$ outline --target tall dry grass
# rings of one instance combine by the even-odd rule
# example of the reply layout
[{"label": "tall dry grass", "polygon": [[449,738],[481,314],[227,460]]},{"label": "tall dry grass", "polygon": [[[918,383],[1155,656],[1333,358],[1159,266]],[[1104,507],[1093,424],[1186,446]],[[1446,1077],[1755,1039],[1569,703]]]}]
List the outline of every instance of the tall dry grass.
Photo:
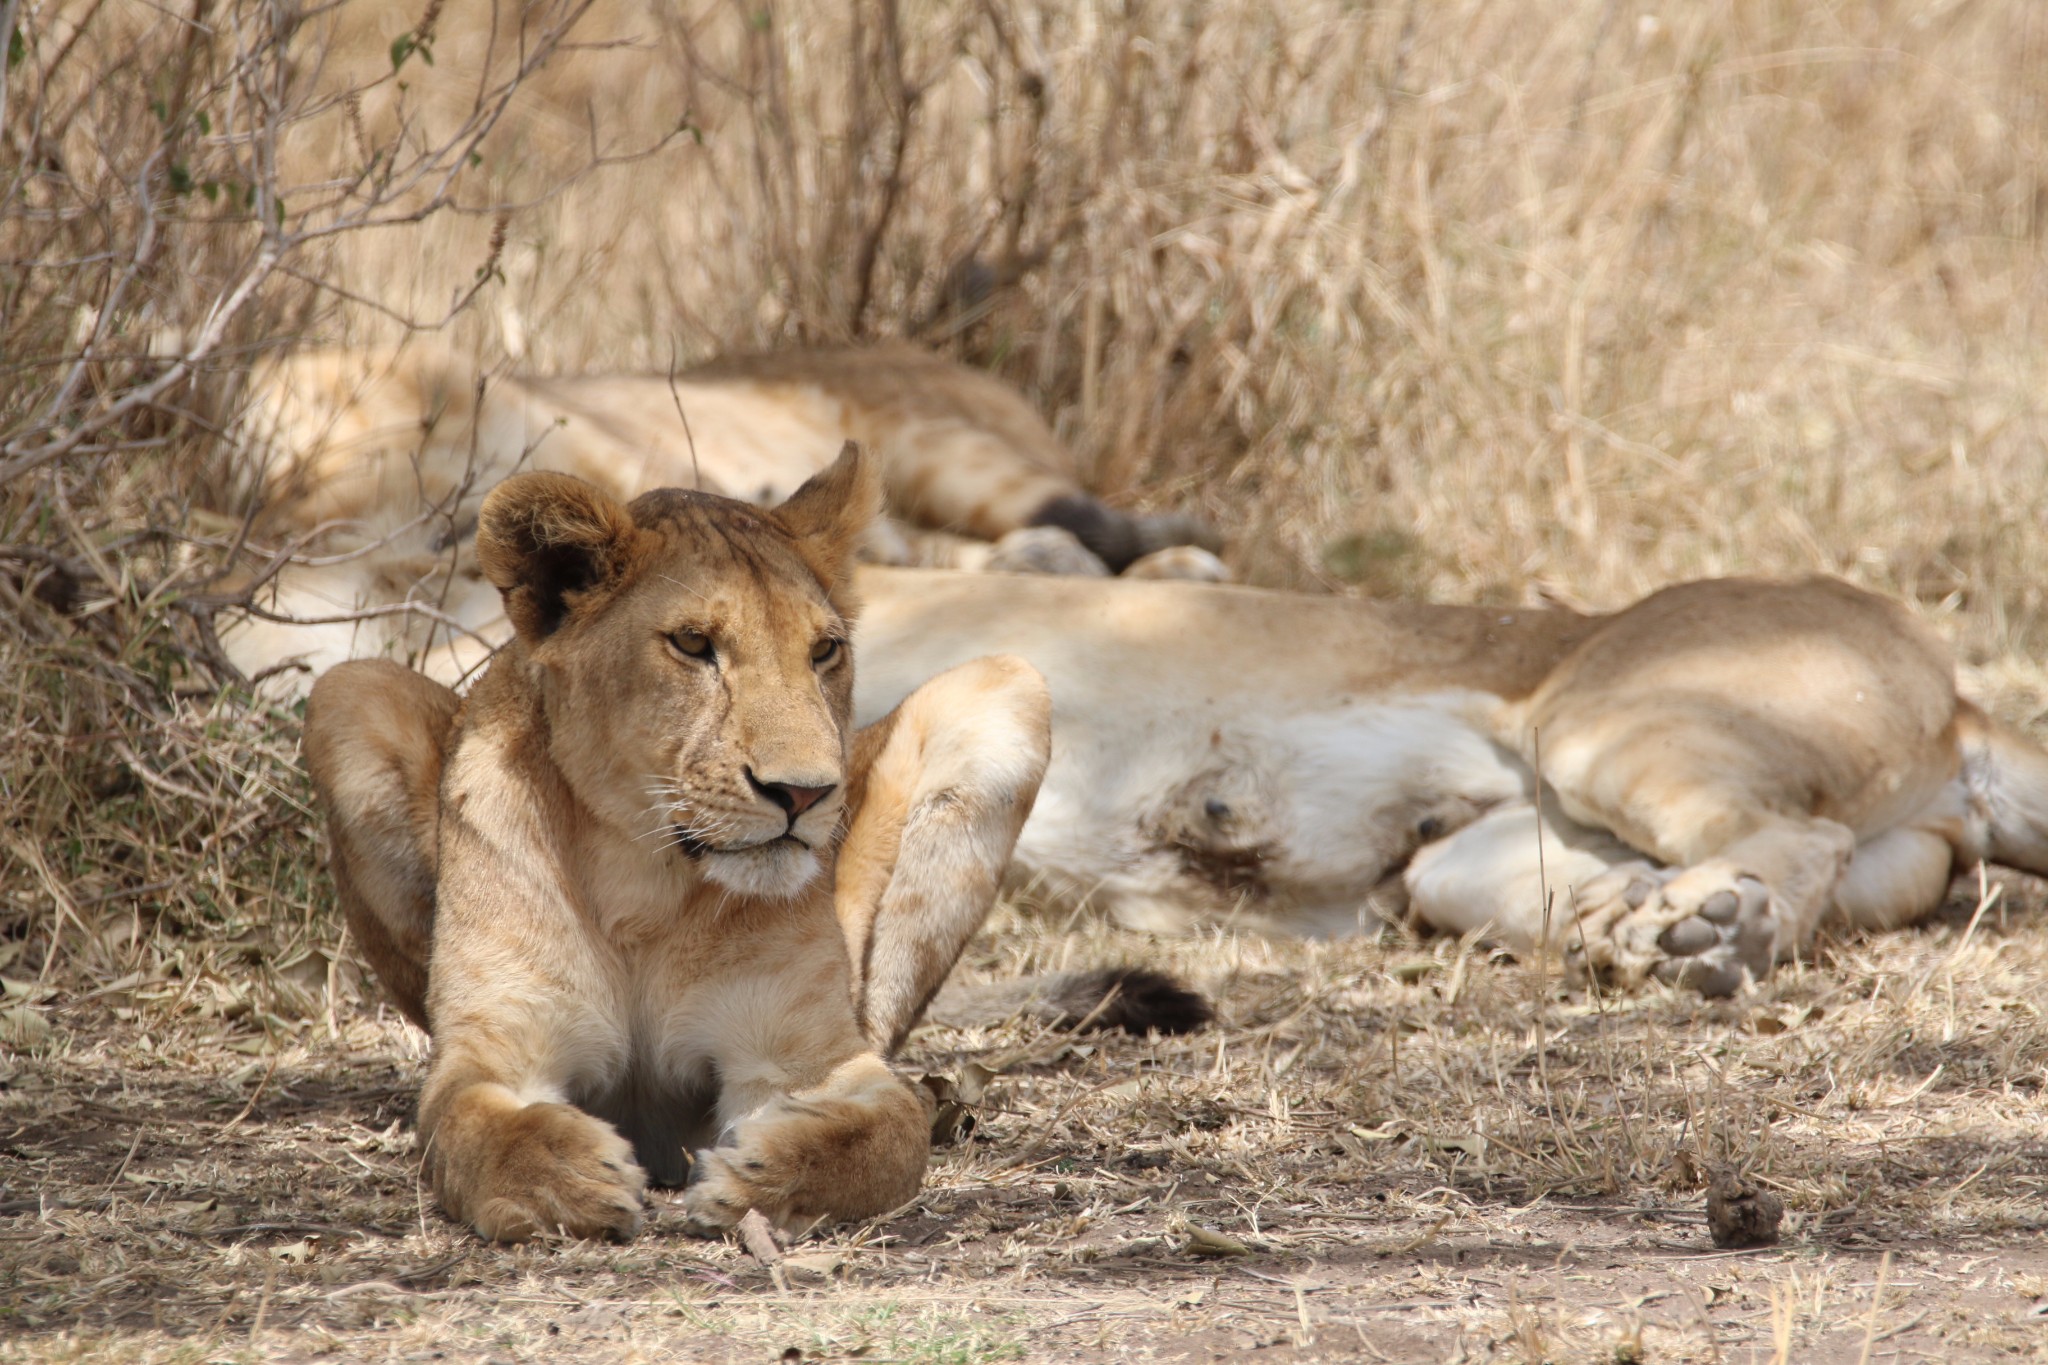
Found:
[{"label": "tall dry grass", "polygon": [[[236,820],[292,841],[267,867],[311,856],[288,762],[248,759],[292,722],[249,712],[207,664],[205,577],[239,529],[226,427],[237,370],[270,346],[361,342],[432,327],[487,361],[550,370],[656,368],[734,348],[902,334],[1008,376],[1040,403],[1115,500],[1197,507],[1231,530],[1242,571],[1259,582],[1491,601],[1544,592],[1604,606],[1676,577],[1740,570],[1838,572],[1920,603],[2013,710],[2037,695],[2048,565],[2040,270],[2048,152],[2048,14],[2030,0],[1624,6],[1616,0],[980,3],[369,0],[281,7],[227,0],[158,9],[68,0],[0,0],[0,27],[20,32],[0,109],[0,350],[0,537],[7,632],[0,929],[38,971],[137,888],[219,874],[215,910],[186,893],[169,918],[206,925],[321,899],[277,872],[235,890]],[[116,788],[153,813],[128,856]],[[165,783],[229,802],[211,815]],[[199,771],[268,773],[241,788]]]},{"label": "tall dry grass", "polygon": [[[0,0],[0,679],[0,976],[0,1052],[48,1034],[39,1006],[82,983],[217,980],[221,952],[292,963],[247,1010],[302,1012],[310,996],[294,976],[324,979],[333,953],[291,716],[268,711],[238,687],[212,632],[221,570],[247,541],[232,417],[242,374],[343,307],[371,306],[331,270],[348,237],[474,210],[479,147],[582,9],[573,0],[533,7],[516,57],[427,125],[397,96],[390,124],[373,137],[351,111],[393,92],[428,61],[426,29],[347,90],[325,83],[317,60],[323,11],[239,0],[147,7],[93,0]],[[339,110],[356,123],[355,159],[307,154]]]}]

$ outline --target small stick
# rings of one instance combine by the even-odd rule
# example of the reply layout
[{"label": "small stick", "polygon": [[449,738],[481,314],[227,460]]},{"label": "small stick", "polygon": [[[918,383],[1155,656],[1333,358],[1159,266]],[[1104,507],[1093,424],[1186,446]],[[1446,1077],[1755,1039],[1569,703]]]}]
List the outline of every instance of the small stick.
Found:
[{"label": "small stick", "polygon": [[765,1266],[772,1266],[783,1259],[783,1249],[772,1225],[758,1209],[750,1208],[736,1226],[736,1231],[746,1251]]},{"label": "small stick", "polygon": [[745,1250],[768,1270],[779,1293],[786,1294],[789,1287],[781,1263],[785,1256],[782,1245],[773,1226],[758,1209],[750,1208],[740,1221],[735,1230]]},{"label": "small stick", "polygon": [[139,1147],[144,1134],[139,1128],[130,1148],[114,1174],[103,1189],[103,1194],[110,1193],[123,1177]]},{"label": "small stick", "polygon": [[1548,880],[1543,835],[1543,814],[1544,780],[1541,750],[1540,727],[1532,727],[1531,735],[1535,785],[1535,802],[1534,809],[1540,885],[1542,895],[1541,918],[1541,942],[1538,949],[1539,989],[1547,993],[1547,984],[1554,899]]},{"label": "small stick", "polygon": [[667,378],[668,388],[678,416],[682,423],[691,459],[693,487],[699,491],[704,489],[694,438],[680,393],[677,381],[676,359],[672,340],[671,345],[671,358]]},{"label": "small stick", "polygon": [[1892,1252],[1887,1249],[1882,1256],[1878,1273],[1864,1339],[1857,1365],[1869,1365],[1876,1339],[1878,1319],[1892,1264]]},{"label": "small stick", "polygon": [[275,1072],[281,1060],[281,1052],[274,1055],[271,1063],[249,1100],[238,1114],[222,1125],[218,1131],[224,1134],[238,1126],[253,1110]]},{"label": "small stick", "polygon": [[273,1257],[267,1261],[263,1290],[253,1319],[250,1327],[248,1339],[251,1346],[255,1345],[262,1330],[268,1306],[274,1291],[278,1263]]}]

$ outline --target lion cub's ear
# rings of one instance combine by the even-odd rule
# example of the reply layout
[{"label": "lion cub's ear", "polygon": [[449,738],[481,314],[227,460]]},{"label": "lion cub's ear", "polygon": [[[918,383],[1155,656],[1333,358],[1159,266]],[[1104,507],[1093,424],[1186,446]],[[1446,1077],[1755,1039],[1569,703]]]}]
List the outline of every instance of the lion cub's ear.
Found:
[{"label": "lion cub's ear", "polygon": [[856,547],[881,510],[882,492],[878,463],[849,439],[832,465],[810,478],[771,514],[796,539],[798,552],[843,612],[847,609],[844,597],[849,589]]},{"label": "lion cub's ear", "polygon": [[637,533],[626,510],[593,485],[565,473],[532,472],[513,475],[497,485],[485,499],[480,512],[476,551],[481,569],[502,594],[508,616],[521,638],[542,639],[560,626],[580,595],[606,584],[624,570],[628,546]]}]

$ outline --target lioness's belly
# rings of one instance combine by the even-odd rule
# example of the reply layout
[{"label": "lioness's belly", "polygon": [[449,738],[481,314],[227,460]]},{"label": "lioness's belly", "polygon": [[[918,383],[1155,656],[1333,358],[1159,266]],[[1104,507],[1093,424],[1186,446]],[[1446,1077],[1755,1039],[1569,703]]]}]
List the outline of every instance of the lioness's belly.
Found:
[{"label": "lioness's belly", "polygon": [[[1092,902],[1133,927],[1169,931],[1214,921],[1316,937],[1379,929],[1375,890],[1427,840],[1445,835],[1530,787],[1523,765],[1489,738],[1485,720],[1499,699],[1441,680],[1406,689],[1348,687],[1344,664],[1369,654],[1350,639],[1298,640],[1282,652],[1256,614],[1269,603],[1324,616],[1325,602],[1166,585],[1074,586],[1071,581],[989,575],[865,572],[861,581],[867,604],[857,632],[856,719],[871,723],[936,672],[993,652],[1018,654],[1047,677],[1053,701],[1053,746],[1046,778],[1016,848],[1012,880],[1058,902]],[[1351,623],[1333,618],[1331,637]]]}]

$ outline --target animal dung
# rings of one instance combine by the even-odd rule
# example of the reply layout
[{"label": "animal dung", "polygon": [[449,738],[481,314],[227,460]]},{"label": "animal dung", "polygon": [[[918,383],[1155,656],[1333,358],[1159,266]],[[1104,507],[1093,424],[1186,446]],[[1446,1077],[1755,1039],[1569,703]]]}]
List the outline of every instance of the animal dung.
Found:
[{"label": "animal dung", "polygon": [[1707,1224],[1715,1246],[1724,1249],[1740,1249],[1776,1244],[1779,1240],[1784,1208],[1782,1199],[1774,1193],[1745,1182],[1732,1171],[1724,1168],[1715,1172],[1710,1180],[1706,1208]]}]

